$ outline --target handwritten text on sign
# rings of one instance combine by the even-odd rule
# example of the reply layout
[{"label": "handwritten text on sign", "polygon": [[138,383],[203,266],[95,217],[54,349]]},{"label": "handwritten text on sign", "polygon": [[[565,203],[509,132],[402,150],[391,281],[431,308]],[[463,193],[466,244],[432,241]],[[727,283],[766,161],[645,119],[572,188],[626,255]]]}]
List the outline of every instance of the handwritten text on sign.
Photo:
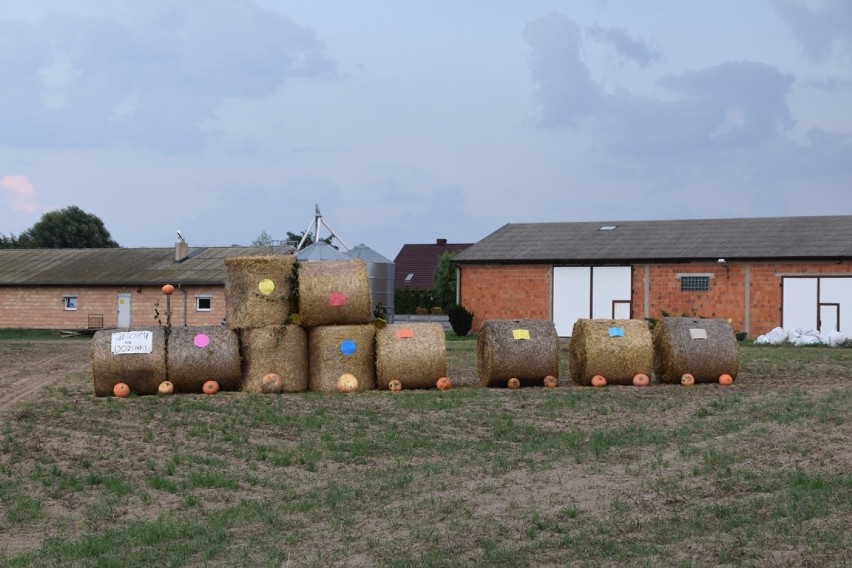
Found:
[{"label": "handwritten text on sign", "polygon": [[112,334],[111,339],[111,351],[112,355],[127,354],[152,353],[153,349],[153,332],[149,331],[131,331],[129,332],[117,332]]}]

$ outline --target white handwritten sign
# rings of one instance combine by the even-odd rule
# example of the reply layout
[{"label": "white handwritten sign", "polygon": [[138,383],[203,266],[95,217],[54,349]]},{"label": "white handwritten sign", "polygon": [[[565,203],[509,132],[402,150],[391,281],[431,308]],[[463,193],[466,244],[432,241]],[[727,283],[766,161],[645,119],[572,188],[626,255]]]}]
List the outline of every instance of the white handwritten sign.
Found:
[{"label": "white handwritten sign", "polygon": [[116,355],[129,354],[152,353],[153,349],[153,332],[149,331],[130,331],[126,332],[116,332],[111,335],[111,354]]}]

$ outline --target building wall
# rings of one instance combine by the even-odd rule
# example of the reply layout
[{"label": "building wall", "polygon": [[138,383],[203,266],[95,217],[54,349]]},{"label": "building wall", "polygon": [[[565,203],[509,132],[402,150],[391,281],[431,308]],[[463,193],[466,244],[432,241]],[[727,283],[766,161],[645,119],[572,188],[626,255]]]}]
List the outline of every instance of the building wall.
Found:
[{"label": "building wall", "polygon": [[460,270],[460,287],[459,292],[460,304],[474,314],[473,330],[477,331],[484,320],[493,319],[552,319],[551,306],[552,270],[550,265],[461,265]]},{"label": "building wall", "polygon": [[[86,287],[72,286],[64,287],[42,286],[31,287],[17,286],[0,287],[0,328],[67,329],[88,329],[90,316],[103,316],[103,328],[115,328],[117,324],[119,293],[131,293],[130,327],[135,328],[159,325],[155,316],[156,303],[159,302],[160,322],[166,325],[166,297],[159,287]],[[225,316],[224,286],[187,286],[176,290],[170,300],[173,326],[219,325]],[[196,295],[210,296],[210,312],[196,310]],[[77,310],[65,310],[63,295],[77,295]]]},{"label": "building wall", "polygon": [[[815,262],[736,262],[718,263],[634,264],[632,272],[632,318],[661,317],[664,310],[668,315],[729,319],[735,331],[746,331],[752,339],[782,324],[782,277],[791,275],[852,274],[852,263],[831,261]],[[460,303],[475,314],[473,330],[477,331],[483,320],[527,318],[552,319],[552,267],[548,265],[461,265],[460,270]],[[711,276],[709,291],[681,292],[679,274],[705,274]]]}]

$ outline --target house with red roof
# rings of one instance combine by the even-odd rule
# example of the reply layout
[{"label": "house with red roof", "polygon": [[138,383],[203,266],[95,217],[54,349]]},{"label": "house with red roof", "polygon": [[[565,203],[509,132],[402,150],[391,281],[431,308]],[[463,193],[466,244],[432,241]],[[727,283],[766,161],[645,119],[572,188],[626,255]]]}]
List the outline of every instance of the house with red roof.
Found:
[{"label": "house with red roof", "polygon": [[434,244],[405,244],[394,259],[395,273],[395,289],[430,290],[434,287],[434,274],[440,258],[444,253],[457,253],[470,247],[473,243],[448,243],[446,238],[438,238]]}]

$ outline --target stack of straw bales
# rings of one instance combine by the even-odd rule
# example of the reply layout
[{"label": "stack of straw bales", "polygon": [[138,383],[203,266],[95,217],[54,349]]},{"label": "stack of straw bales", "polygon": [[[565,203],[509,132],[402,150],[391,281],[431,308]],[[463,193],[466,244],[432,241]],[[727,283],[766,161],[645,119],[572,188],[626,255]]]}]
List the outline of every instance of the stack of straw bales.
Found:
[{"label": "stack of straw bales", "polygon": [[395,379],[400,381],[404,389],[434,387],[438,379],[447,374],[446,337],[443,327],[437,323],[414,323],[406,325],[392,324],[376,331],[376,365],[377,387],[381,389],[388,389],[389,382]]},{"label": "stack of straw bales", "polygon": [[735,332],[728,322],[720,319],[701,319],[669,317],[662,319],[657,325],[653,333],[654,355],[654,370],[658,380],[664,383],[679,383],[683,374],[688,373],[693,375],[696,383],[716,383],[722,374],[728,374],[735,379],[739,369],[739,350]]},{"label": "stack of straw bales", "polygon": [[[114,386],[119,383],[126,383],[135,394],[156,394],[159,384],[167,378],[165,330],[161,326],[136,330],[99,330],[94,335],[92,343],[92,363],[94,390],[96,396],[105,396],[112,395]],[[128,345],[127,349],[122,349],[125,337]],[[129,347],[129,345],[142,346],[141,350]],[[146,349],[150,344],[150,352]]]},{"label": "stack of straw bales", "polygon": [[301,323],[307,330],[309,391],[334,392],[340,376],[346,373],[356,376],[359,392],[375,388],[375,327],[371,324],[369,278],[366,263],[361,259],[346,260],[307,261],[300,264],[299,275],[299,312]]},{"label": "stack of straw bales", "polygon": [[553,321],[522,319],[520,320],[486,320],[481,326],[477,343],[477,366],[481,385],[489,387],[506,387],[510,377],[518,378],[522,385],[542,385],[545,377],[549,375],[559,377],[559,340]]},{"label": "stack of straw bales", "polygon": [[247,392],[261,393],[261,378],[268,373],[278,374],[283,379],[283,392],[299,392],[307,390],[308,382],[307,338],[305,330],[296,325],[287,325],[292,309],[296,304],[292,287],[298,260],[292,255],[233,257],[225,259],[226,274],[225,295],[228,328],[239,330],[242,361],[242,389]]},{"label": "stack of straw bales", "polygon": [[627,320],[581,319],[575,322],[572,333],[569,352],[570,370],[572,381],[580,385],[590,385],[592,377],[596,375],[603,375],[609,384],[631,385],[634,375],[641,373],[650,377],[653,370],[654,354],[652,337],[647,325],[643,320]]},{"label": "stack of straw bales", "polygon": [[237,332],[222,326],[201,326],[199,327],[176,327],[171,329],[168,340],[167,356],[168,378],[174,384],[175,392],[194,393],[200,392],[204,383],[210,379],[219,383],[220,390],[240,390],[242,377],[240,364],[239,339]]}]

